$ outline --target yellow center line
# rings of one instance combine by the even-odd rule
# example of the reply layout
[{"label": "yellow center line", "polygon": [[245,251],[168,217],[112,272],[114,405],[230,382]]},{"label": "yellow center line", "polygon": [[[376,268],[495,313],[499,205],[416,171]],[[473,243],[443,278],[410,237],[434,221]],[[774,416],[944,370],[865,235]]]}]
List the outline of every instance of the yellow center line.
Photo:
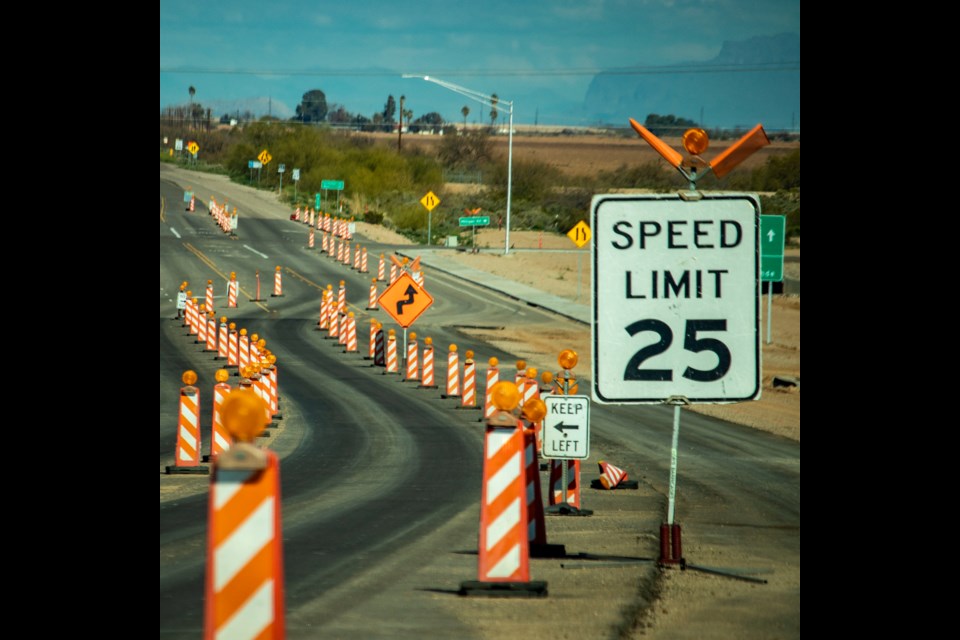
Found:
[{"label": "yellow center line", "polygon": [[[207,266],[225,281],[229,280],[227,274],[220,270],[213,261],[191,244],[185,242],[184,245],[186,249],[192,253]],[[270,312],[269,308],[260,302],[254,302],[254,304],[266,312]],[[239,291],[250,298],[253,298],[252,294],[241,287],[238,286]]]},{"label": "yellow center line", "polygon": [[[321,293],[326,288],[313,282],[304,276],[289,267],[283,267],[287,272],[294,277],[315,288],[321,291]],[[347,303],[346,307],[355,309],[355,317],[368,317],[373,318],[373,314],[366,313],[366,309]]]}]

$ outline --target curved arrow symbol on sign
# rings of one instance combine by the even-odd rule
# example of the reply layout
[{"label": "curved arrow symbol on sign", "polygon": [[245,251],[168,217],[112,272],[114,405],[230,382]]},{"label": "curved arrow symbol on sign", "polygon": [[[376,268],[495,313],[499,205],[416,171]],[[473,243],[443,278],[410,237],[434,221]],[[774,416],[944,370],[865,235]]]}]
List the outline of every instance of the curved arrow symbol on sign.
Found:
[{"label": "curved arrow symbol on sign", "polygon": [[396,303],[396,311],[398,315],[403,315],[403,306],[413,303],[417,292],[413,285],[408,285],[407,289],[405,290],[406,300],[401,300]]}]

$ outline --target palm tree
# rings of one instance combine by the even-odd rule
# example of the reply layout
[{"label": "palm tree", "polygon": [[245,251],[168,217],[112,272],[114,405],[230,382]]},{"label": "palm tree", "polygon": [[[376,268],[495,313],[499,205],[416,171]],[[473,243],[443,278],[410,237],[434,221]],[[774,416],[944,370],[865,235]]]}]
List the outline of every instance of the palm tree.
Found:
[{"label": "palm tree", "polygon": [[464,120],[464,131],[466,130],[467,120],[467,116],[469,115],[470,111],[469,107],[465,105],[465,106],[462,107],[461,112],[463,116]]},{"label": "palm tree", "polygon": [[190,101],[189,116],[191,120],[191,128],[193,123],[194,118],[193,109],[193,98],[196,92],[196,88],[192,85],[188,87],[188,92],[190,97]]},{"label": "palm tree", "polygon": [[499,100],[498,96],[494,92],[491,96],[490,100],[492,107],[490,114],[491,120],[491,126],[494,126],[498,114],[496,106]]}]

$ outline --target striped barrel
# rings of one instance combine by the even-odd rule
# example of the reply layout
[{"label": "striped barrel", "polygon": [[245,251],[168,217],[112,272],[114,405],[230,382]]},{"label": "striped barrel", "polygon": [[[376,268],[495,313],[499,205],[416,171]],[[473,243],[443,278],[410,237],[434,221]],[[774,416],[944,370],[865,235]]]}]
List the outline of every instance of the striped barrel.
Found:
[{"label": "striped barrel", "polygon": [[231,386],[226,383],[218,383],[214,385],[213,398],[211,445],[211,460],[229,448],[233,441],[230,434],[223,425],[221,413],[221,406],[226,397],[231,391]]},{"label": "striped barrel", "polygon": [[339,321],[338,344],[346,345],[348,329],[348,316],[345,312],[345,310],[341,310],[339,317]]},{"label": "striped barrel", "polygon": [[321,237],[321,251],[327,254],[328,250],[328,237],[326,232],[322,232]]},{"label": "striped barrel", "polygon": [[175,454],[175,467],[191,467],[199,465],[201,452],[201,436],[199,422],[199,392],[197,388],[190,386],[180,388],[180,402],[177,433],[177,442]]},{"label": "striped barrel", "polygon": [[338,262],[343,262],[344,241],[340,241],[337,246],[337,251],[336,258]]},{"label": "striped barrel", "polygon": [[300,207],[296,207],[295,211],[294,212],[294,221],[300,221]]},{"label": "striped barrel", "polygon": [[389,283],[392,285],[396,280],[398,276],[397,270],[397,266],[391,263],[390,270]]},{"label": "striped barrel", "polygon": [[226,321],[220,323],[219,329],[218,350],[217,359],[226,360],[228,359],[229,330]]},{"label": "striped barrel", "polygon": [[329,318],[328,338],[339,338],[339,327],[340,329],[339,314],[335,308],[331,308]]},{"label": "striped barrel", "polygon": [[206,347],[206,352],[217,352],[217,324],[216,319],[212,314],[207,318]]},{"label": "striped barrel", "polygon": [[280,500],[279,462],[275,452],[264,450],[267,460],[264,470],[228,470],[215,468],[209,493],[207,566],[204,605],[205,609],[204,640],[244,638],[281,639],[285,637],[284,586]]},{"label": "striped barrel", "polygon": [[346,301],[345,283],[341,282],[338,292],[337,305],[337,310],[345,312],[347,304]]},{"label": "striped barrel", "polygon": [[313,228],[314,222],[314,213],[313,209],[310,209],[308,221],[308,225]]},{"label": "striped barrel", "polygon": [[529,582],[529,549],[526,531],[527,507],[523,453],[523,436],[521,430],[515,427],[495,427],[487,426],[485,436],[478,562],[478,580],[482,582]]},{"label": "striped barrel", "polygon": [[562,482],[563,464],[567,463],[567,484],[566,503],[580,509],[580,460],[563,460],[551,459],[549,505],[563,504],[564,500]]},{"label": "striped barrel", "polygon": [[188,296],[185,301],[184,318],[189,334],[196,334],[196,302]]},{"label": "striped barrel", "polygon": [[411,339],[407,346],[406,372],[405,381],[415,381],[419,380],[419,350],[417,341],[415,339]]},{"label": "striped barrel", "polygon": [[351,258],[351,249],[349,241],[345,241],[344,254],[342,261],[344,265],[350,266]]},{"label": "striped barrel", "polygon": [[275,364],[269,366],[264,370],[267,383],[268,399],[268,403],[271,415],[273,416],[277,414],[279,410],[278,403],[278,370]]}]

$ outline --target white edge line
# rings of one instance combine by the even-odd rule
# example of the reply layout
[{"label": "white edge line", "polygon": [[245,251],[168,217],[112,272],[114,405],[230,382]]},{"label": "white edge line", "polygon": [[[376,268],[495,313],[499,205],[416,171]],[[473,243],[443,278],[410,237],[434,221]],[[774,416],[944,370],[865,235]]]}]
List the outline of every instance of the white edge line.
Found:
[{"label": "white edge line", "polygon": [[265,259],[268,259],[268,256],[245,244],[244,247],[245,248],[250,251],[260,256]]},{"label": "white edge line", "polygon": [[170,228],[170,229],[173,235],[175,235],[179,240],[181,237],[181,235],[177,232],[175,228],[171,227]]}]

